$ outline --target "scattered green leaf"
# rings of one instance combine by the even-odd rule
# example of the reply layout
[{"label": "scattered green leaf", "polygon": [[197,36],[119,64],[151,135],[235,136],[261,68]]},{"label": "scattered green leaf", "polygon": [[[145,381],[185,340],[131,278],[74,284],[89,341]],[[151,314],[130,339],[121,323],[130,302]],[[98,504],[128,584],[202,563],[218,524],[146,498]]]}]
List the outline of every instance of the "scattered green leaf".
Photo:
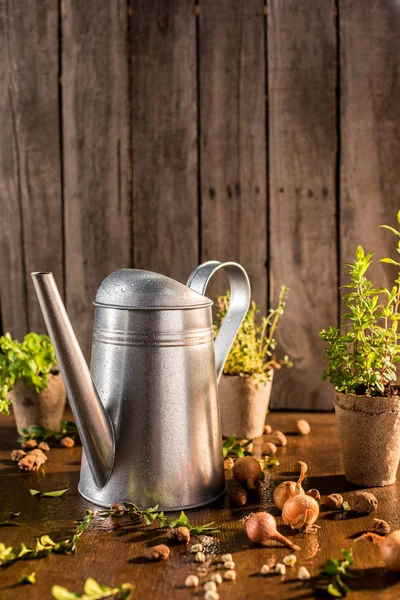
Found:
[{"label": "scattered green leaf", "polygon": [[31,495],[33,496],[40,495],[41,492],[38,490],[33,489],[29,489],[30,496]]},{"label": "scattered green leaf", "polygon": [[63,587],[56,585],[52,587],[52,595],[57,600],[73,600],[77,599],[86,600],[91,600],[110,599],[114,598],[120,600],[128,600],[132,598],[134,587],[132,584],[125,583],[113,588],[108,587],[97,582],[93,578],[88,578],[85,583],[83,594],[70,592],[70,591]]},{"label": "scattered green leaf", "polygon": [[15,517],[15,518],[21,515],[21,511],[19,512],[11,512],[10,510],[10,515],[11,517]]},{"label": "scattered green leaf", "polygon": [[40,495],[38,496],[42,498],[45,497],[60,497],[65,494],[68,490],[68,488],[66,489],[47,492],[42,492],[38,490],[29,489],[31,495],[34,496]]},{"label": "scattered green leaf", "polygon": [[20,443],[34,439],[39,442],[52,438],[58,440],[66,436],[75,439],[78,434],[76,424],[71,421],[66,420],[62,420],[60,424],[60,430],[58,431],[48,430],[40,426],[34,425],[31,426],[27,429],[22,429],[22,435],[18,437],[18,442]]},{"label": "scattered green leaf", "polygon": [[325,592],[334,597],[342,597],[353,590],[343,581],[343,578],[353,578],[356,576],[350,570],[350,568],[353,563],[352,549],[342,549],[341,552],[344,559],[327,559],[322,570],[321,574],[323,578],[329,578],[328,580],[317,585],[317,589]]},{"label": "scattered green leaf", "polygon": [[225,458],[229,455],[239,457],[247,456],[251,456],[253,454],[247,449],[254,440],[250,439],[242,444],[238,442],[236,435],[232,435],[224,441],[223,446],[223,457]]},{"label": "scattered green leaf", "polygon": [[19,523],[15,522],[17,521],[10,520],[6,520],[2,522],[0,522],[0,526],[19,526]]},{"label": "scattered green leaf", "polygon": [[36,576],[35,572],[31,572],[33,573],[26,575],[21,579],[21,583],[28,584],[35,584],[36,582]]}]

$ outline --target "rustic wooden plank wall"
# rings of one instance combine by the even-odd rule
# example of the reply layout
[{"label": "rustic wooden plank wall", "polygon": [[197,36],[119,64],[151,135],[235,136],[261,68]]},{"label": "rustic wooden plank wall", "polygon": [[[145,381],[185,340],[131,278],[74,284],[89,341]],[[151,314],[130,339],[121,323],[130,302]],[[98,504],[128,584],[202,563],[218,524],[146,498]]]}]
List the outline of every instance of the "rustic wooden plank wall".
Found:
[{"label": "rustic wooden plank wall", "polygon": [[[324,348],[318,337],[319,328],[338,322],[340,309],[337,286],[347,278],[341,262],[352,259],[358,242],[382,255],[394,252],[394,242],[389,233],[378,229],[379,223],[394,223],[398,206],[400,147],[400,84],[397,76],[400,65],[400,15],[396,0],[255,0],[239,3],[232,0],[94,0],[88,4],[72,0],[0,0],[0,294],[1,328],[15,336],[44,328],[29,276],[31,270],[53,270],[86,355],[90,353],[93,310],[91,304],[100,281],[115,268],[130,266],[155,270],[184,281],[200,260],[239,260],[249,271],[255,298],[264,313],[284,282],[291,288],[286,313],[277,336],[282,352],[292,355],[296,367],[277,376],[272,399],[273,407],[332,408],[331,390],[320,381]],[[373,271],[383,284],[393,276],[392,270],[376,264]],[[223,290],[221,280],[211,290]]]}]

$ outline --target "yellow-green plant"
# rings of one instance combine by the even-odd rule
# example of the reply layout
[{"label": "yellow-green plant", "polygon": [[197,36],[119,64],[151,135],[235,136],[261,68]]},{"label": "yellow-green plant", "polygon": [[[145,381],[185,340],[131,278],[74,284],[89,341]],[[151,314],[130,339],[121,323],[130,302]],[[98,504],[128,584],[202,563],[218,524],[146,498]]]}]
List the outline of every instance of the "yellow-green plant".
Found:
[{"label": "yellow-green plant", "polygon": [[[274,336],[279,319],[284,313],[288,289],[284,284],[280,291],[277,307],[269,309],[268,316],[258,319],[259,308],[256,303],[252,302],[239,330],[225,364],[224,375],[254,376],[258,383],[266,383],[270,378],[272,369],[279,369],[282,365],[293,366],[287,354],[283,359],[278,359],[274,353],[276,346]],[[227,313],[230,299],[230,295],[228,291],[225,295],[218,296],[216,304],[218,309],[217,316],[218,324],[213,326],[216,335]]]}]

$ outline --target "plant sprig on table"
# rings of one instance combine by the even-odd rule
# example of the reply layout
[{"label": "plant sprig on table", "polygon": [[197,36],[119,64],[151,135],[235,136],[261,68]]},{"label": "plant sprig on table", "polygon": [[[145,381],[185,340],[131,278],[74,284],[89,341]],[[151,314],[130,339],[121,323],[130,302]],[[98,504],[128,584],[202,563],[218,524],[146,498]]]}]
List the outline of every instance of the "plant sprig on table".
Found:
[{"label": "plant sprig on table", "polygon": [[53,438],[58,441],[64,437],[76,438],[78,434],[77,426],[74,422],[67,420],[62,420],[60,426],[60,431],[56,431],[48,430],[41,426],[36,425],[32,425],[27,429],[22,429],[22,435],[18,437],[18,442],[20,443],[32,440],[35,440],[39,442],[44,441],[50,438]]},{"label": "plant sprig on table", "polygon": [[87,600],[103,600],[107,599],[124,600],[131,600],[134,589],[134,585],[127,583],[125,583],[113,588],[100,584],[92,578],[88,578],[85,583],[83,594],[71,592],[67,589],[58,585],[52,586],[52,595],[57,600],[72,600],[76,599]]},{"label": "plant sprig on table", "polygon": [[29,548],[23,542],[18,548],[8,547],[3,543],[0,543],[0,566],[4,566],[10,563],[20,560],[38,558],[49,555],[53,553],[67,554],[71,554],[75,552],[77,543],[82,534],[84,533],[92,522],[96,513],[87,508],[85,517],[80,521],[76,521],[76,529],[74,535],[56,544],[47,534],[37,538],[35,547]]},{"label": "plant sprig on table", "polygon": [[[398,342],[398,330],[400,298],[400,272],[392,289],[376,288],[366,275],[372,261],[373,254],[364,252],[362,247],[358,246],[354,263],[346,263],[350,271],[351,283],[342,286],[350,291],[342,297],[348,310],[342,317],[344,331],[331,326],[328,330],[321,330],[320,337],[329,345],[324,359],[329,362],[321,377],[325,380],[329,379],[336,390],[348,394],[375,396],[384,395],[389,386],[396,382],[396,363],[400,361],[400,346]],[[396,234],[399,238],[397,252],[400,253],[400,232],[389,226],[383,226]],[[385,257],[382,261],[400,266],[400,262]],[[396,218],[400,224],[400,210]]]},{"label": "plant sprig on table", "polygon": [[48,382],[48,375],[52,369],[56,367],[57,363],[53,347],[48,336],[31,333],[27,334],[22,342],[12,339],[10,334],[6,333],[5,335],[0,337],[0,414],[9,415],[11,402],[8,395],[17,380],[20,379],[29,387],[34,387],[38,393],[47,388]]},{"label": "plant sprig on table", "polygon": [[133,522],[142,524],[148,526],[154,523],[160,528],[174,528],[183,526],[189,529],[189,531],[195,535],[203,534],[206,535],[213,535],[219,532],[219,529],[215,528],[213,522],[202,525],[192,525],[183,510],[178,517],[166,517],[163,511],[158,511],[158,505],[148,509],[140,509],[134,504],[126,502],[123,507],[118,505],[106,510],[99,511],[99,515],[103,517],[128,515]]},{"label": "plant sprig on table", "polygon": [[[223,371],[227,375],[249,375],[254,377],[258,383],[266,384],[270,377],[271,369],[279,369],[282,365],[291,366],[292,364],[288,356],[279,361],[274,353],[276,346],[274,336],[279,319],[284,313],[288,290],[287,286],[281,286],[277,307],[270,309],[267,317],[262,317],[260,324],[257,319],[259,309],[254,301],[252,302],[233,343]],[[217,314],[218,324],[213,327],[216,335],[227,313],[231,294],[227,291],[226,295],[218,296],[216,302],[218,310]]]},{"label": "plant sprig on table", "polygon": [[243,443],[237,442],[237,435],[232,435],[224,441],[223,446],[223,457],[225,458],[229,455],[235,456],[239,458],[245,456],[250,456],[253,454],[247,448],[252,444],[253,440],[251,439]]},{"label": "plant sprig on table", "polygon": [[328,559],[325,563],[322,572],[322,576],[330,579],[326,583],[318,585],[317,589],[327,592],[330,595],[334,597],[343,597],[353,590],[343,581],[343,578],[354,578],[357,576],[350,572],[350,568],[353,563],[352,549],[342,549],[341,552],[344,558],[342,559]]}]

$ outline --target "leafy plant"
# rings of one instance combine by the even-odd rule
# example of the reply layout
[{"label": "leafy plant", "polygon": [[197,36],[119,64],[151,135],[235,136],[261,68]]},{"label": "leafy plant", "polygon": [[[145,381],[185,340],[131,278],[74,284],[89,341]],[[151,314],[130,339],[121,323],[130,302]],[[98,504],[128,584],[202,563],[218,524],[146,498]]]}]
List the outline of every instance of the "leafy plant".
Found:
[{"label": "leafy plant", "polygon": [[[224,367],[224,374],[228,375],[253,376],[257,382],[265,384],[270,378],[271,369],[279,369],[282,365],[291,366],[292,364],[287,355],[280,361],[273,352],[276,347],[274,336],[279,319],[284,313],[288,288],[283,285],[279,294],[278,307],[270,309],[267,317],[263,317],[259,323],[257,317],[259,310],[255,302],[252,302],[239,330],[231,349]],[[230,299],[230,292],[216,298],[218,310],[217,314],[218,324],[213,327],[216,335],[227,313]]]},{"label": "leafy plant", "polygon": [[253,440],[251,439],[241,444],[241,443],[237,441],[237,435],[232,435],[224,441],[223,446],[223,457],[225,458],[229,455],[239,457],[247,456],[251,456],[253,454],[247,448],[252,444]]},{"label": "leafy plant", "polygon": [[[364,249],[358,245],[355,260],[351,263],[346,263],[350,272],[351,282],[341,287],[351,290],[342,297],[348,310],[342,317],[343,329],[331,327],[326,331],[322,330],[319,336],[329,345],[325,357],[329,364],[321,376],[324,380],[329,379],[336,390],[348,394],[365,394],[371,396],[379,396],[384,395],[388,387],[396,381],[396,363],[400,361],[400,348],[398,344],[398,330],[400,298],[400,272],[391,290],[384,288],[375,288],[366,275],[372,261],[373,253],[365,254]],[[389,226],[382,226],[396,233],[399,238],[397,251],[400,255],[400,232]],[[400,263],[389,258],[385,258],[380,261],[400,266]],[[400,224],[400,210],[396,218]]]},{"label": "leafy plant", "polygon": [[213,522],[202,525],[196,526],[189,523],[188,518],[182,510],[179,517],[166,517],[163,511],[158,512],[158,505],[149,509],[140,509],[134,504],[125,502],[123,507],[119,506],[116,508],[111,507],[110,509],[100,511],[99,515],[104,517],[113,516],[121,516],[124,514],[128,514],[131,520],[136,523],[140,523],[146,526],[156,523],[159,528],[175,528],[183,526],[187,527],[193,535],[197,535],[201,534],[208,535],[213,535],[220,531],[214,527]]},{"label": "leafy plant", "polygon": [[56,440],[59,440],[66,436],[75,439],[78,434],[77,427],[74,422],[66,420],[62,420],[60,426],[60,431],[56,431],[48,430],[41,426],[35,425],[31,425],[28,429],[22,428],[22,435],[18,437],[18,442],[20,443],[31,440],[35,440],[39,442],[52,438]]},{"label": "leafy plant", "polygon": [[84,519],[76,522],[76,530],[72,537],[55,543],[47,534],[37,538],[35,547],[29,548],[22,542],[18,548],[8,547],[3,543],[0,543],[0,566],[4,566],[10,563],[25,559],[33,559],[43,557],[53,553],[67,554],[71,554],[75,552],[77,543],[79,539],[92,522],[96,513],[87,508]]},{"label": "leafy plant", "polygon": [[7,396],[18,379],[22,380],[27,386],[32,387],[39,393],[48,387],[48,375],[52,369],[56,368],[57,363],[53,347],[48,336],[31,333],[27,334],[22,342],[12,339],[10,334],[6,333],[4,336],[0,337],[0,413],[6,415],[10,415],[10,407],[11,401]]},{"label": "leafy plant", "polygon": [[133,584],[126,583],[113,588],[100,584],[92,578],[88,578],[84,584],[84,594],[70,592],[70,591],[63,587],[56,585],[52,587],[52,595],[57,600],[73,600],[77,599],[86,600],[103,600],[107,599],[122,600],[129,600],[132,596],[134,588]]},{"label": "leafy plant", "polygon": [[327,577],[330,579],[325,583],[317,586],[317,589],[327,592],[330,595],[334,597],[343,597],[353,590],[342,580],[345,578],[355,578],[356,576],[350,572],[350,568],[353,563],[352,549],[342,549],[341,552],[344,558],[342,559],[328,559],[325,563],[322,572],[322,577]]}]

